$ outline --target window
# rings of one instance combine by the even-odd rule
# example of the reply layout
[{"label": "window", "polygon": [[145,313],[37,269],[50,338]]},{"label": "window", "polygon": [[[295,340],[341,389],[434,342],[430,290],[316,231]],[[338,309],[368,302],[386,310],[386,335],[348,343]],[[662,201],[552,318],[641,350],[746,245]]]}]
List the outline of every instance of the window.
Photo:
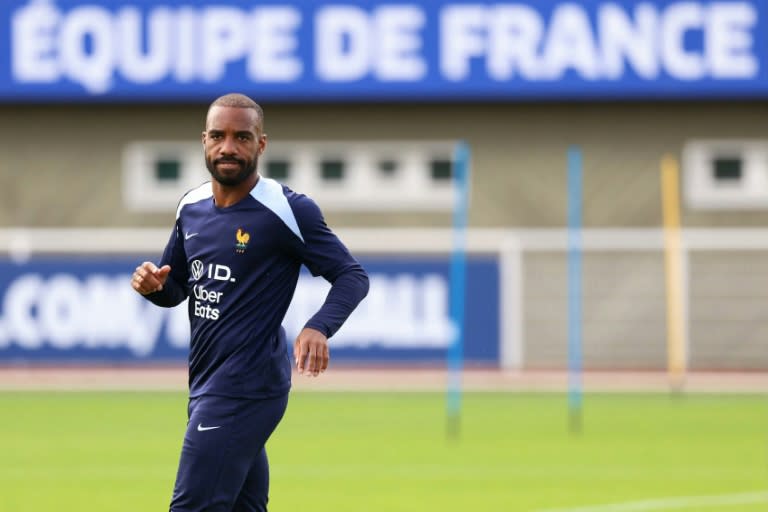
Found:
[{"label": "window", "polygon": [[390,179],[394,178],[397,173],[398,169],[398,165],[396,160],[390,159],[384,159],[378,161],[377,166],[379,176],[385,179]]},{"label": "window", "polygon": [[440,159],[434,159],[430,162],[431,174],[431,178],[436,181],[446,181],[451,179],[452,175],[452,163],[450,160]]},{"label": "window", "polygon": [[199,143],[185,142],[136,142],[125,146],[123,153],[123,199],[129,209],[141,211],[167,211],[173,209],[183,194],[209,178],[201,155]]},{"label": "window", "polygon": [[682,162],[684,196],[687,206],[697,209],[768,209],[768,141],[752,140],[700,140],[688,142],[684,147]]},{"label": "window", "polygon": [[345,169],[344,161],[338,160],[323,160],[321,163],[321,175],[323,180],[329,182],[338,182],[344,179]]},{"label": "window", "polygon": [[742,178],[742,158],[738,157],[715,157],[712,167],[715,181],[724,182],[728,181],[733,182],[739,182]]},{"label": "window", "polygon": [[[453,204],[452,155],[455,144],[449,141],[322,141],[271,141],[267,151],[259,162],[259,172],[317,200],[325,210],[384,211],[450,211]],[[144,211],[166,211],[174,209],[180,197],[187,191],[210,179],[197,141],[171,142],[140,142],[127,145],[123,155],[124,200],[128,208]]]},{"label": "window", "polygon": [[181,173],[181,164],[179,160],[173,159],[160,159],[155,162],[155,177],[158,182],[175,182],[179,180]]},{"label": "window", "polygon": [[309,141],[272,141],[268,150],[289,156],[291,172],[290,179],[286,184],[293,189],[307,194],[322,204],[324,210],[389,211],[393,210],[410,211],[450,211],[453,206],[453,169],[452,156],[455,144],[449,141],[327,141],[322,143]]}]

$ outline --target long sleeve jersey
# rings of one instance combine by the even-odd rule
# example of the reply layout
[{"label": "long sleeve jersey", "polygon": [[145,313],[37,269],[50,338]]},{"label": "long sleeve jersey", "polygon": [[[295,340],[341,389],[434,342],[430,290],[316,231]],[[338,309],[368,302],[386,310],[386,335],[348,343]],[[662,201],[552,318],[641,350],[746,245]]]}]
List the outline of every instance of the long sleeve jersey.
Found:
[{"label": "long sleeve jersey", "polygon": [[315,276],[321,276],[332,284],[324,303],[305,325],[320,331],[330,338],[340,327],[368,292],[368,277],[364,270],[326,224],[320,210],[312,200],[271,179],[261,177],[250,194],[234,205],[222,209],[215,205],[210,181],[189,192],[181,200],[177,209],[175,226],[159,265],[170,265],[171,271],[162,290],[145,296],[155,304],[171,308],[189,297],[188,308],[191,331],[189,362],[189,383],[190,397],[209,395],[249,398],[263,398],[286,393],[290,389],[291,363],[285,331],[281,324],[293,296],[302,263]]}]

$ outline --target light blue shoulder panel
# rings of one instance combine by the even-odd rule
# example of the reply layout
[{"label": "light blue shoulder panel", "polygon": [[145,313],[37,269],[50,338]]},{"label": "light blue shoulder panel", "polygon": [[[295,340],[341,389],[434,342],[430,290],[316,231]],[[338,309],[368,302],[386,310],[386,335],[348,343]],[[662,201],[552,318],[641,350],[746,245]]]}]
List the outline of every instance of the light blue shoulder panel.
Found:
[{"label": "light blue shoulder panel", "polygon": [[261,176],[256,186],[252,189],[251,194],[254,198],[276,214],[293,233],[304,243],[304,240],[293,212],[283,192],[283,188],[277,181]]},{"label": "light blue shoulder panel", "polygon": [[177,221],[183,206],[195,203],[213,196],[212,187],[211,182],[207,182],[196,188],[193,189],[183,196],[178,206],[176,214]]}]

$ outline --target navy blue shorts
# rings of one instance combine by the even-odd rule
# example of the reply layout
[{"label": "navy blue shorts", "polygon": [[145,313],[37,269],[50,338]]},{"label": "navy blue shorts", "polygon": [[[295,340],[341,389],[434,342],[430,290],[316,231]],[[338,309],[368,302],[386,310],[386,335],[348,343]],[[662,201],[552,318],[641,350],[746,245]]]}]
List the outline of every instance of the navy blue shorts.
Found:
[{"label": "navy blue shorts", "polygon": [[275,398],[254,400],[207,396],[189,399],[188,420],[174,491],[170,507],[170,512],[263,512],[267,510],[269,482],[269,467],[264,445],[282,418],[287,406],[288,394]]}]

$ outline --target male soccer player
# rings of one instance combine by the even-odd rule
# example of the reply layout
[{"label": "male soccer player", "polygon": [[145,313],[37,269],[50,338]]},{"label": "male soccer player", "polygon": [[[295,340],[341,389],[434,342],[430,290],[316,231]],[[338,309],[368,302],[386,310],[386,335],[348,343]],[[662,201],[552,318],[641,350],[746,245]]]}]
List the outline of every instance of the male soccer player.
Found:
[{"label": "male soccer player", "polygon": [[333,284],[321,308],[307,322],[294,342],[293,354],[299,372],[315,376],[327,369],[329,358],[328,341],[369,291],[366,272],[327,226],[317,205],[309,198],[257,173],[257,161],[267,146],[262,108],[245,95],[229,94],[216,99],[209,108],[202,138],[206,165],[213,179],[184,195],[177,208],[175,226],[159,264],[144,261],[132,275],[132,288],[158,306],[173,307],[189,297],[188,310],[191,328],[188,419],[170,512],[267,511],[269,475],[265,444],[286,410],[292,368],[284,329],[280,326],[296,287],[301,265]]}]

